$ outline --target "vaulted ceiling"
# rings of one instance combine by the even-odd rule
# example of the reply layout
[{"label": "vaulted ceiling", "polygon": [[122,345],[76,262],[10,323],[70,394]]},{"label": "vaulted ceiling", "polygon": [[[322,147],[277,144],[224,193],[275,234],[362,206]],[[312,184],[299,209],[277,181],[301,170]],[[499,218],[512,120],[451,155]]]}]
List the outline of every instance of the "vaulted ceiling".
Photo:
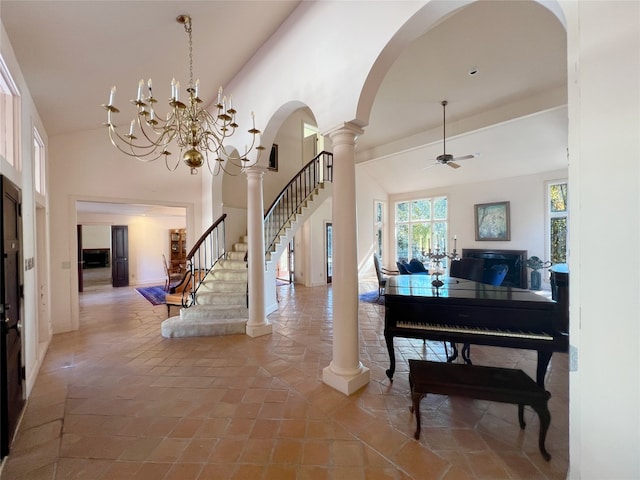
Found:
[{"label": "vaulted ceiling", "polygon": [[[462,183],[566,168],[566,32],[557,19],[539,3],[524,1],[482,1],[463,7],[418,39],[398,58],[386,76],[377,95],[365,134],[358,139],[357,161],[362,169],[392,194]],[[98,106],[107,100],[110,87],[116,83],[123,98],[133,97],[138,78],[154,77],[154,85],[168,85],[172,77],[188,77],[186,34],[174,18],[187,11],[193,18],[194,76],[205,79],[211,92],[228,83],[265,40],[270,37],[297,6],[299,0],[217,1],[90,1],[37,1],[1,0],[0,15],[49,136],[102,127],[105,112]],[[459,170],[440,165],[428,168],[443,151],[443,115],[441,101],[447,99],[447,152],[455,156],[479,152],[479,157],[462,162]]]}]

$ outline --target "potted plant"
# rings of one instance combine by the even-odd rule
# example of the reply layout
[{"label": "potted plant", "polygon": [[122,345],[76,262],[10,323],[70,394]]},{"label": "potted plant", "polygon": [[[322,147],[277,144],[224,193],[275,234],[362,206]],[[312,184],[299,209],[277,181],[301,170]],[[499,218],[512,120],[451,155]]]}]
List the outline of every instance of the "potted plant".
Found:
[{"label": "potted plant", "polygon": [[532,270],[530,276],[530,290],[541,290],[541,275],[539,270],[543,268],[547,268],[551,266],[551,262],[547,261],[542,261],[538,256],[533,256],[526,260],[526,266]]}]

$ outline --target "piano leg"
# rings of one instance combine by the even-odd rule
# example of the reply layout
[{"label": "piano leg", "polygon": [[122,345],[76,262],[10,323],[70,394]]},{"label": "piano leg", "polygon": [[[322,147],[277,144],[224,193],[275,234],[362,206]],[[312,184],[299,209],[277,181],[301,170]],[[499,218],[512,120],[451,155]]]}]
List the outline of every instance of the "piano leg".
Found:
[{"label": "piano leg", "polygon": [[472,365],[472,362],[470,358],[470,344],[468,343],[464,343],[466,344],[463,344],[462,352],[462,356],[464,361],[466,365]]},{"label": "piano leg", "polygon": [[550,350],[538,350],[538,358],[536,376],[536,383],[540,386],[544,388],[544,384],[546,372],[553,352]]},{"label": "piano leg", "polygon": [[447,347],[447,342],[444,342],[446,358],[447,358],[447,362],[450,363],[454,361],[458,356],[458,350],[457,345],[453,342],[449,342],[451,346],[452,350],[452,354],[450,355],[449,355]]},{"label": "piano leg", "polygon": [[388,351],[390,360],[390,367],[386,370],[386,374],[390,381],[393,381],[393,377],[395,370],[395,355],[393,337],[392,335],[387,335],[385,332],[385,338]]}]

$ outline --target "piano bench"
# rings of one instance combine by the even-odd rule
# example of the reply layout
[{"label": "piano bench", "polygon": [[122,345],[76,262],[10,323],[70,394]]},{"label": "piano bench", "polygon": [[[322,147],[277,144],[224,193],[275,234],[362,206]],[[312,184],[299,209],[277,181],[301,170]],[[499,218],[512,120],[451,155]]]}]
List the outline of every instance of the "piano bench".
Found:
[{"label": "piano bench", "polygon": [[551,418],[547,404],[550,394],[521,370],[502,368],[428,361],[424,360],[409,359],[409,378],[412,400],[411,412],[416,414],[417,428],[414,437],[419,440],[421,427],[420,410],[420,402],[427,393],[467,397],[482,400],[518,404],[518,416],[520,427],[525,429],[524,414],[524,406],[529,404],[538,415],[540,423],[539,438],[539,449],[545,460],[549,461],[551,457],[545,447],[545,441]]}]

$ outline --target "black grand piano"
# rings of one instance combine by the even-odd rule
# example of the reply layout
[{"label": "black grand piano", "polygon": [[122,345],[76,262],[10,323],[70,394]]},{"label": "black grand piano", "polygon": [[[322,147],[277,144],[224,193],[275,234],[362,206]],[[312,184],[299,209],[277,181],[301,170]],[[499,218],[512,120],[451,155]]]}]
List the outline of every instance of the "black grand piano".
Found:
[{"label": "black grand piano", "polygon": [[476,344],[534,350],[538,352],[536,379],[537,385],[544,386],[544,377],[553,352],[568,352],[568,289],[562,282],[558,286],[557,301],[539,295],[531,291],[517,288],[494,286],[452,277],[444,278],[444,285],[437,288],[432,285],[430,276],[400,275],[388,278],[385,290],[385,337],[390,359],[390,367],[385,373],[392,380],[395,369],[394,337],[416,338],[466,344]]}]

